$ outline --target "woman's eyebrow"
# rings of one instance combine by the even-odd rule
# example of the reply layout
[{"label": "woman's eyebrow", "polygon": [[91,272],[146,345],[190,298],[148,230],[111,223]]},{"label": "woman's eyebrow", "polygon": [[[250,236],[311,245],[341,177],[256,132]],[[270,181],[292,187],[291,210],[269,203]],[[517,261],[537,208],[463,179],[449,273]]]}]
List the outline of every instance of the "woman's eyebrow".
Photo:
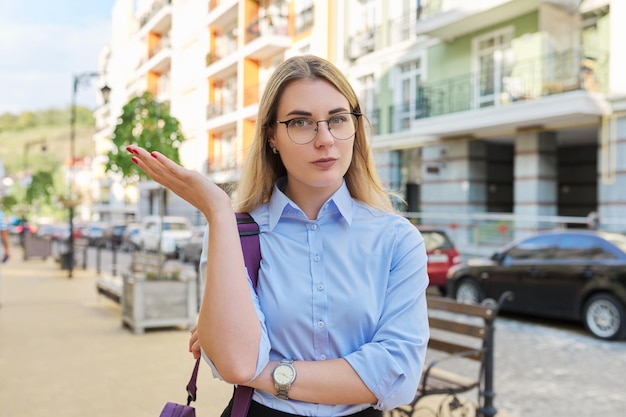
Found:
[{"label": "woman's eyebrow", "polygon": [[[299,116],[312,116],[312,113],[310,112],[305,111],[301,110],[293,110],[286,114],[288,115],[285,116],[290,116],[294,115]],[[337,108],[329,110],[327,114],[331,115],[338,113],[345,112],[349,111],[346,108],[342,107],[337,107]]]}]

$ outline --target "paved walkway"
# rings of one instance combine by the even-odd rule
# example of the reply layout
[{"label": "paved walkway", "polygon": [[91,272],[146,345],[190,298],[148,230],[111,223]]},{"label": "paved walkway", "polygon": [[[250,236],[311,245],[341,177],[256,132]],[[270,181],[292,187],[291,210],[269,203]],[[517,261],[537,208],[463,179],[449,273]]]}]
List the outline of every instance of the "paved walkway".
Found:
[{"label": "paved walkway", "polygon": [[[183,329],[169,329],[147,330],[143,335],[135,335],[122,325],[119,305],[96,293],[96,274],[94,270],[75,269],[72,279],[54,260],[29,259],[23,262],[21,249],[14,246],[11,259],[0,267],[0,417],[112,417],[157,417],[166,401],[182,402],[186,400],[185,387],[195,362],[187,351],[188,331]],[[198,400],[194,403],[199,416],[219,416],[232,394],[232,387],[212,378],[207,365],[201,363],[198,385]],[[503,412],[499,412],[497,417],[510,417]]]},{"label": "paved walkway", "polygon": [[[31,259],[23,262],[20,247],[14,247],[11,260],[0,267],[0,417],[109,417],[114,416],[157,417],[166,401],[185,402],[186,396],[185,387],[195,362],[187,351],[188,331],[181,329],[149,331],[142,335],[135,335],[122,325],[119,305],[97,294],[95,289],[96,273],[92,270],[75,269],[72,279],[52,260]],[[202,410],[199,415],[218,416],[232,394],[232,387],[212,378],[208,367],[201,365],[199,373],[197,410]]]}]

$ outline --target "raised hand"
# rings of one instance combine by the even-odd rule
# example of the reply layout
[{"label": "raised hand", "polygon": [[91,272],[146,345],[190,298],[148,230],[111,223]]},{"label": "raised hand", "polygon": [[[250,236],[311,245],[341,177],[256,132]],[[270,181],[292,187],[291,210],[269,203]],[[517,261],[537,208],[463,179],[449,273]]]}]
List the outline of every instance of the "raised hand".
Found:
[{"label": "raised hand", "polygon": [[150,152],[138,146],[132,145],[126,148],[128,152],[132,154],[132,161],[155,181],[175,193],[202,212],[207,216],[216,210],[220,210],[226,207],[230,207],[230,200],[228,196],[221,188],[197,171],[187,169],[175,163],[159,152]]}]

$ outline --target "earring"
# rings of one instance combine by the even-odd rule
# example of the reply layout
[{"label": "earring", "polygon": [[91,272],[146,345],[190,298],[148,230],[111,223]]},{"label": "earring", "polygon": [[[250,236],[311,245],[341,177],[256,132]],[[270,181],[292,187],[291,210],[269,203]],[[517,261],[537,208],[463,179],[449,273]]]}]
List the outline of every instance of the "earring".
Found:
[{"label": "earring", "polygon": [[268,139],[268,143],[271,149],[274,154],[278,154],[279,153],[276,147],[272,145],[270,141]]}]

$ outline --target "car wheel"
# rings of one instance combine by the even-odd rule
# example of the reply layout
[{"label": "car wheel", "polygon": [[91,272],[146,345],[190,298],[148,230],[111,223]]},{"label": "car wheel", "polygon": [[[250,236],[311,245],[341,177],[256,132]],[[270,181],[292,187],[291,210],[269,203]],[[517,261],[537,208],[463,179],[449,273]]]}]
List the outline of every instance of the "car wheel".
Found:
[{"label": "car wheel", "polygon": [[626,338],[626,316],[624,307],[617,298],[610,294],[602,293],[592,296],[586,303],[584,309],[583,316],[585,327],[597,338],[608,340],[620,340]]},{"label": "car wheel", "polygon": [[478,304],[483,300],[484,296],[480,287],[477,282],[473,279],[468,277],[460,280],[456,288],[455,298],[457,302],[469,304]]}]

